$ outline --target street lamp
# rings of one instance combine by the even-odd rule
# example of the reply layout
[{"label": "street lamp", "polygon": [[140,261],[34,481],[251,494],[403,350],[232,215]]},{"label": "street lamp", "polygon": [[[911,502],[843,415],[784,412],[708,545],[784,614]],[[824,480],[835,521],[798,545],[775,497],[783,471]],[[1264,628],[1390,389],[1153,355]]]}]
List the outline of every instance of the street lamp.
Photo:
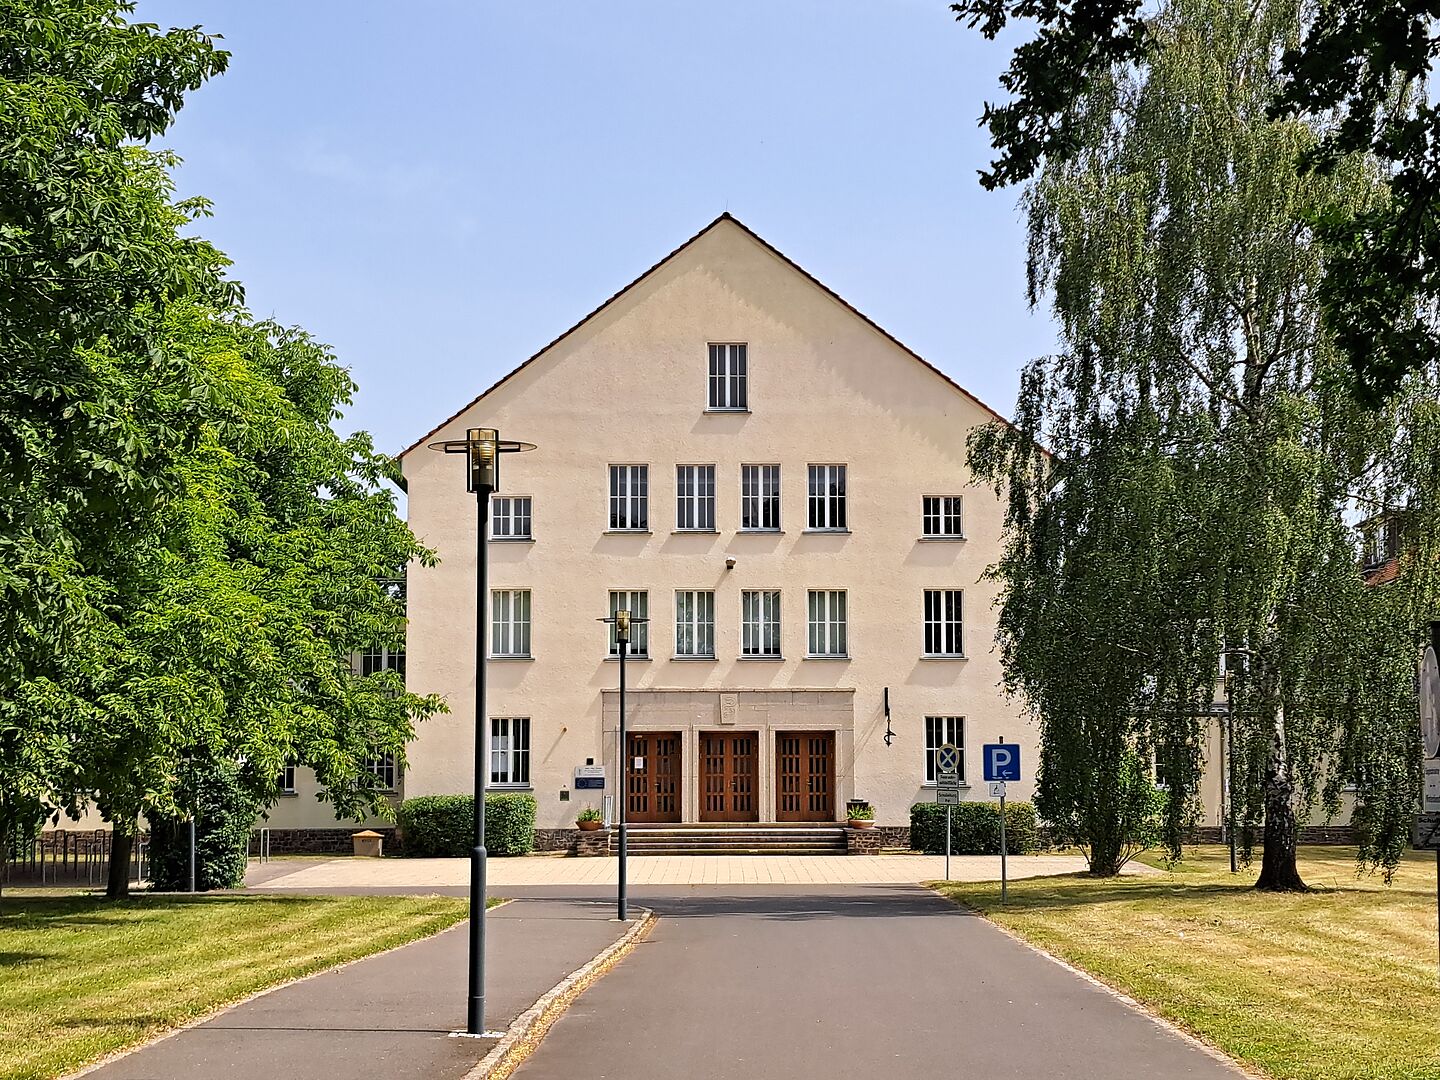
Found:
[{"label": "street lamp", "polygon": [[486,1036],[484,985],[486,876],[485,817],[484,802],[489,766],[486,756],[486,651],[484,631],[488,574],[488,528],[490,495],[498,488],[500,454],[535,450],[535,444],[501,440],[495,428],[470,428],[464,439],[430,443],[429,449],[448,454],[464,454],[467,458],[467,490],[477,496],[477,577],[476,600],[474,751],[474,813],[470,887],[467,1033],[472,1036]]},{"label": "street lamp", "polygon": [[628,847],[627,840],[626,808],[629,767],[625,717],[626,663],[632,624],[645,623],[648,619],[634,616],[627,609],[617,609],[611,617],[597,620],[613,626],[618,645],[619,661],[619,715],[616,810],[619,842],[618,867],[617,918],[625,922],[628,917],[627,874]]}]

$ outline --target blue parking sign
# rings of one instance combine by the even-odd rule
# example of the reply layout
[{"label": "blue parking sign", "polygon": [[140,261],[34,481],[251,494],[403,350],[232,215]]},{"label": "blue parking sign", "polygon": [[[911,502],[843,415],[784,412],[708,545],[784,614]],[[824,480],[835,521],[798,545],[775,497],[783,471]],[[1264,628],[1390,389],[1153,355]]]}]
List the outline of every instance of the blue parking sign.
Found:
[{"label": "blue parking sign", "polygon": [[1021,780],[1019,747],[1015,744],[986,744],[982,746],[983,778],[986,782],[997,781],[1017,781]]}]

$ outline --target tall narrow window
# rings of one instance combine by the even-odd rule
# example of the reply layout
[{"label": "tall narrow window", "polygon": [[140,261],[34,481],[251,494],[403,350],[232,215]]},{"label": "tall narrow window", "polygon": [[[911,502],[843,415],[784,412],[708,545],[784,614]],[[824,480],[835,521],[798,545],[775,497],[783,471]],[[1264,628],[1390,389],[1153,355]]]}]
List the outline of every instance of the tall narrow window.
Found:
[{"label": "tall narrow window", "polygon": [[532,538],[531,527],[531,516],[532,498],[528,496],[494,496],[491,505],[491,540],[527,540]]},{"label": "tall narrow window", "polygon": [[747,368],[746,347],[745,343],[710,343],[709,348],[709,373],[707,407],[712,410],[745,410],[747,406]]},{"label": "tall narrow window", "polygon": [[676,592],[676,610],[675,655],[679,657],[704,658],[713,658],[715,654],[714,641],[714,593],[710,591],[684,590]]},{"label": "tall narrow window", "polygon": [[962,503],[962,496],[924,496],[922,500],[922,535],[927,538],[963,538]]},{"label": "tall narrow window", "polygon": [[491,766],[490,783],[503,786],[528,786],[530,779],[530,719],[522,717],[492,717],[490,750]]},{"label": "tall narrow window", "polygon": [[531,595],[529,590],[497,590],[492,593],[492,636],[491,655],[495,657],[529,657],[531,642]]},{"label": "tall narrow window", "polygon": [[676,529],[682,531],[715,531],[715,465],[678,465],[676,472]]},{"label": "tall narrow window", "polygon": [[279,793],[283,795],[296,795],[296,767],[292,764],[287,764],[281,769],[277,778],[277,788]]},{"label": "tall narrow window", "polygon": [[924,655],[934,657],[962,657],[963,590],[924,590]]},{"label": "tall narrow window", "polygon": [[846,501],[846,466],[835,464],[811,464],[809,470],[808,529],[841,531],[847,529]]},{"label": "tall narrow window", "polygon": [[847,653],[846,592],[837,590],[811,590],[808,594],[808,655],[816,657],[844,657]]},{"label": "tall narrow window", "polygon": [[[628,657],[648,657],[648,622],[638,621],[648,619],[648,593],[644,591],[610,591],[609,596],[609,611],[612,618],[618,610],[628,610],[632,616]],[[620,652],[615,626],[612,622],[608,625],[609,641],[609,656],[618,657]]]},{"label": "tall narrow window", "polygon": [[965,783],[964,718],[956,716],[926,716],[925,721],[925,783],[932,784],[937,782],[936,754],[939,748],[947,744],[955,746],[960,752],[959,756],[958,775],[961,783]]},{"label": "tall narrow window", "polygon": [[609,469],[610,485],[610,503],[609,528],[613,531],[648,531],[648,465],[611,465]]},{"label": "tall narrow window", "polygon": [[777,658],[781,656],[780,639],[780,592],[776,590],[742,591],[742,657]]},{"label": "tall narrow window", "polygon": [[385,753],[371,757],[365,761],[364,768],[376,778],[378,786],[383,790],[389,792],[396,790],[397,772],[394,753]]},{"label": "tall narrow window", "polygon": [[742,465],[742,505],[741,528],[746,531],[778,531],[780,527],[780,465]]}]

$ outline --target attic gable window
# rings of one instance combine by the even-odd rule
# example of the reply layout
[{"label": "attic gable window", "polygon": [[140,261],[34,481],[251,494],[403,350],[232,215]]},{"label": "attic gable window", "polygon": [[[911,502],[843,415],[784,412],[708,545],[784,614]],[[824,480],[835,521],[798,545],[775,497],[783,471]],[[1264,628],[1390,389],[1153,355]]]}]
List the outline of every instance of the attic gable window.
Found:
[{"label": "attic gable window", "polygon": [[715,411],[744,411],[748,409],[746,343],[710,343],[707,409]]}]

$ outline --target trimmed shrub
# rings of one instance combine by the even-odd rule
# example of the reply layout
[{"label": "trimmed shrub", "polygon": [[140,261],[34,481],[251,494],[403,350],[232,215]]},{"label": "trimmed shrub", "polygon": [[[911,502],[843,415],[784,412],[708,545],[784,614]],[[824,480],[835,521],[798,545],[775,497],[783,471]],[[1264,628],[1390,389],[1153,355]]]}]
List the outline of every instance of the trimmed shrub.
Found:
[{"label": "trimmed shrub", "polygon": [[[473,844],[472,828],[474,808],[473,795],[436,795],[407,799],[399,806],[398,817],[404,855],[420,857],[469,857]],[[527,854],[533,850],[537,802],[530,793],[491,793],[486,796],[486,845],[488,854],[499,856]]]},{"label": "trimmed shrub", "polygon": [[[976,855],[991,855],[1000,853],[1000,815],[998,802],[963,802],[951,808],[951,854]],[[944,854],[946,807],[929,802],[914,804],[911,809],[911,847],[929,854]],[[1016,854],[1031,853],[1040,849],[1039,831],[1034,807],[1028,802],[1006,802],[1006,831],[1007,851]]]},{"label": "trimmed shrub", "polygon": [[[198,761],[188,766],[187,785],[194,794],[180,797],[196,806],[196,889],[201,891],[242,887],[244,882],[251,831],[260,805],[241,782],[239,769],[227,762]],[[151,885],[155,889],[180,892],[189,888],[190,827],[187,818],[154,817],[149,820],[150,841],[149,853]]]}]

